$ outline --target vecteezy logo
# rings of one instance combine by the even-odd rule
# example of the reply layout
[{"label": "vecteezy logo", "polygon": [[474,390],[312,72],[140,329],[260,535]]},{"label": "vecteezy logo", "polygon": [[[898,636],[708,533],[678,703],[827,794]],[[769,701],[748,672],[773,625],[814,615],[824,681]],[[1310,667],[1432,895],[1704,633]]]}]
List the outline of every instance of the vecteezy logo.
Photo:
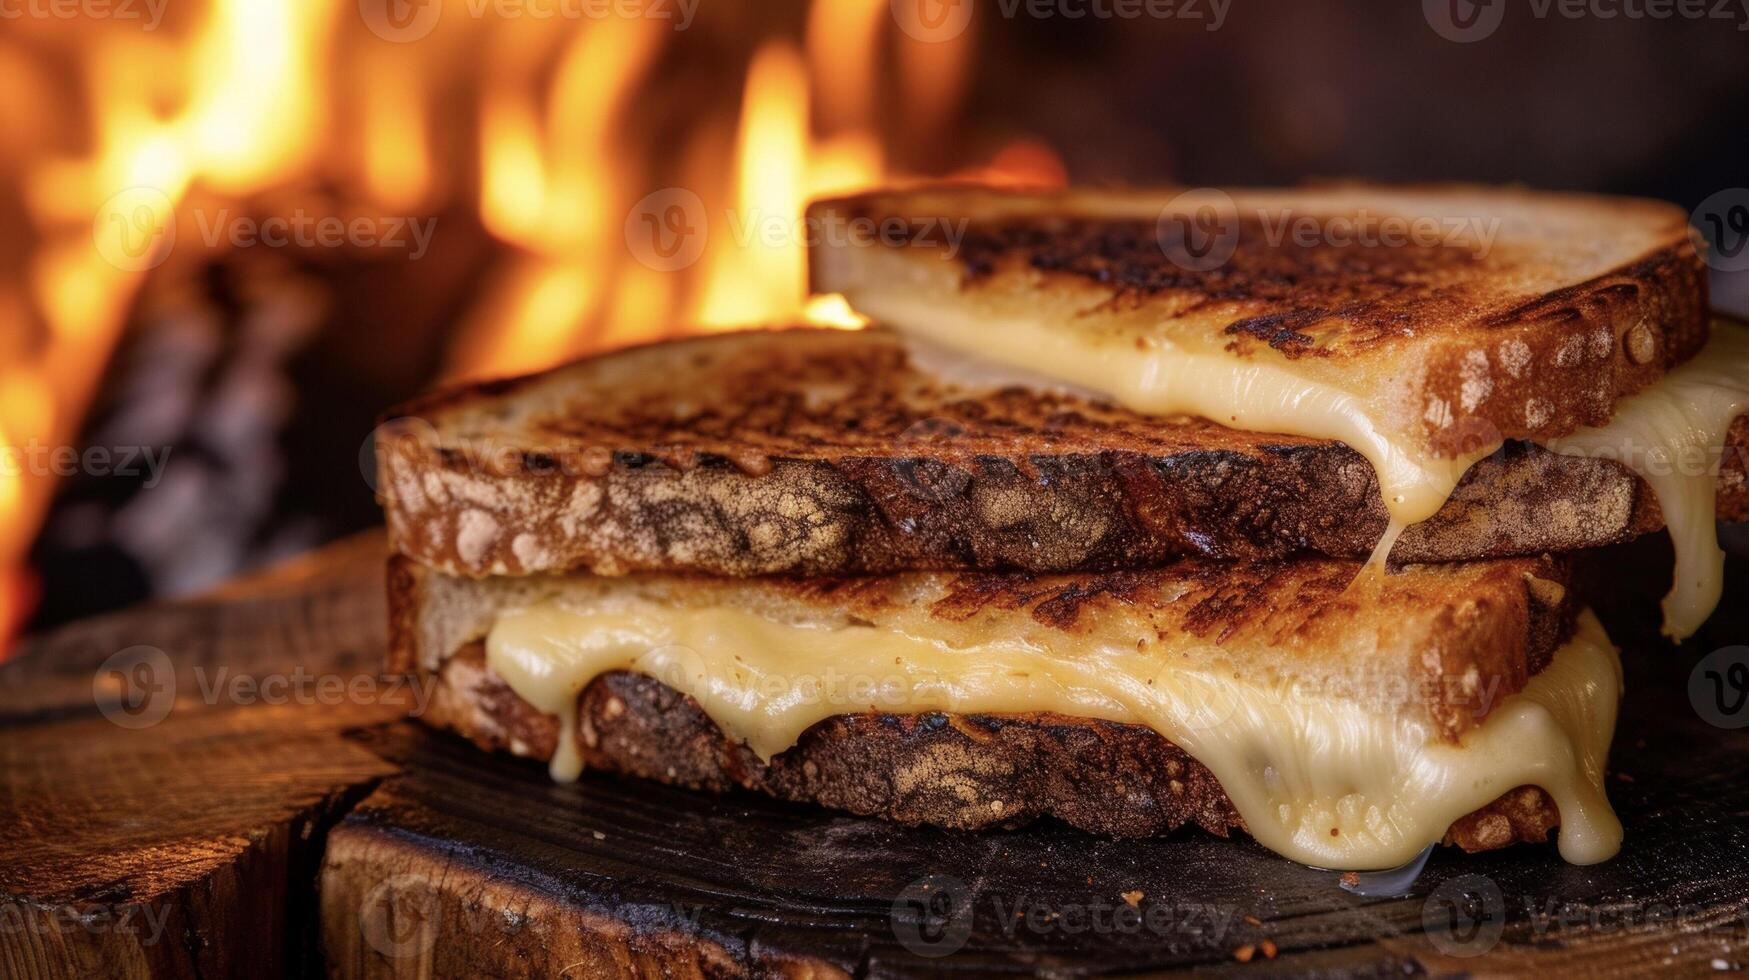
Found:
[{"label": "vecteezy logo", "polygon": [[1450,956],[1467,957],[1480,955],[1495,947],[1504,930],[1506,917],[1504,897],[1497,885],[1485,875],[1469,874],[1445,881],[1430,893],[1423,906],[1422,923],[1429,940],[1441,951]]},{"label": "vecteezy logo", "polygon": [[1503,22],[1505,11],[1505,0],[1422,0],[1423,12],[1430,26],[1443,38],[1458,43],[1468,43],[1481,40],[1493,34]]},{"label": "vecteezy logo", "polygon": [[365,895],[359,910],[360,929],[367,943],[382,955],[395,959],[424,954],[435,945],[441,922],[441,898],[434,887],[422,875],[403,873],[381,881]]},{"label": "vecteezy logo", "polygon": [[1156,239],[1167,258],[1175,264],[1192,271],[1207,272],[1225,265],[1236,251],[1240,235],[1239,210],[1230,195],[1219,189],[1203,188],[1186,191],[1173,198],[1159,213],[1156,224]]},{"label": "vecteezy logo", "polygon": [[1186,672],[1171,686],[1168,694],[1173,710],[1173,716],[1185,731],[1204,732],[1214,730],[1226,725],[1239,708],[1239,697],[1231,685],[1223,682],[1215,675]]},{"label": "vecteezy logo", "polygon": [[1708,265],[1720,271],[1735,272],[1749,270],[1749,188],[1730,188],[1711,195],[1692,212],[1690,221],[1695,233],[1704,243],[1704,252]]},{"label": "vecteezy logo", "polygon": [[718,685],[711,666],[696,649],[680,645],[667,645],[649,649],[637,659],[640,671],[654,677],[667,686],[694,696],[703,696],[713,691]]},{"label": "vecteezy logo", "polygon": [[892,15],[903,32],[914,39],[926,43],[937,43],[951,40],[963,34],[969,25],[972,14],[973,0],[889,0]]},{"label": "vecteezy logo", "polygon": [[156,725],[168,716],[174,705],[176,694],[175,669],[168,656],[159,648],[138,644],[112,654],[100,666],[93,679],[93,698],[102,714],[113,723],[126,729],[143,729]]},{"label": "vecteezy logo", "polygon": [[428,36],[435,28],[439,20],[443,4],[442,0],[358,0],[358,7],[361,17],[371,32],[388,41],[398,43],[410,43]]},{"label": "vecteezy logo", "polygon": [[702,256],[709,235],[708,220],[703,202],[696,193],[684,188],[671,187],[646,195],[628,212],[624,225],[625,240],[633,256],[644,265],[657,271],[672,272],[691,266]]},{"label": "vecteezy logo", "polygon": [[135,187],[120,191],[106,200],[99,208],[94,218],[92,231],[94,244],[100,256],[117,269],[129,272],[140,272],[156,267],[167,259],[175,242],[176,231],[173,201],[163,191],[150,187]]},{"label": "vecteezy logo", "polygon": [[890,915],[895,936],[903,947],[916,955],[934,958],[950,955],[964,947],[972,931],[973,917],[969,891],[961,879],[943,875],[931,875],[914,881],[895,898]]},{"label": "vecteezy logo", "polygon": [[[383,493],[385,489],[381,482],[382,470],[377,454],[378,441],[394,440],[436,448],[440,442],[436,428],[424,418],[416,416],[405,416],[386,420],[375,427],[364,439],[360,446],[358,456],[361,474],[373,493]],[[403,497],[415,498],[402,501],[422,510],[424,504],[421,484],[416,480],[405,482],[404,486],[386,488],[401,493]]]},{"label": "vecteezy logo", "polygon": [[1692,706],[1701,718],[1714,726],[1725,729],[1737,729],[1749,726],[1749,646],[1722,647],[1699,661],[1690,675],[1689,692]]}]

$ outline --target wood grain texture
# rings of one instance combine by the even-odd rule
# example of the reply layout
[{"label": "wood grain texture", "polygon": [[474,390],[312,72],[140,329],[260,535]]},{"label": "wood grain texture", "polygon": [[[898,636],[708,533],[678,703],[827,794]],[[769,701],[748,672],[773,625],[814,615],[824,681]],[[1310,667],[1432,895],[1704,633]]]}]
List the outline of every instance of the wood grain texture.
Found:
[{"label": "wood grain texture", "polygon": [[[0,977],[297,976],[317,970],[314,885],[325,830],[393,767],[341,735],[348,728],[393,722],[408,710],[381,688],[382,697],[335,697],[335,684],[374,676],[385,634],[380,588],[381,538],[372,535],[194,601],[159,605],[80,623],[30,644],[0,670]],[[162,658],[144,676],[101,669],[113,654],[144,648],[159,650]],[[116,710],[131,693],[142,710],[131,714]]]},{"label": "wood grain texture", "polygon": [[[319,973],[337,977],[488,976],[901,976],[1110,973],[1183,967],[1262,974],[1702,974],[1749,963],[1749,735],[1715,728],[1698,719],[1685,692],[1695,656],[1749,635],[1748,566],[1734,564],[1726,611],[1687,649],[1658,652],[1633,601],[1601,597],[1601,611],[1628,651],[1629,688],[1609,788],[1628,830],[1623,855],[1599,867],[1569,867],[1547,845],[1472,856],[1438,853],[1408,899],[1361,899],[1336,888],[1336,874],[1290,865],[1247,840],[1184,833],[1150,841],[1108,841],[1054,825],[978,834],[904,827],[741,794],[715,796],[604,776],[556,787],[539,766],[479,752],[459,739],[398,720],[401,703],[271,704],[205,697],[197,665],[263,675],[296,669],[367,678],[382,650],[381,537],[369,537],[217,596],[86,623],[31,645],[23,658],[0,667],[0,976],[269,976]],[[160,724],[122,728],[101,714],[92,671],[116,649],[145,642],[160,646],[176,665],[174,708]],[[1619,586],[1624,574],[1667,575],[1644,549],[1610,555],[1602,565]],[[1484,900],[1476,945],[1449,924],[1463,887]]]}]

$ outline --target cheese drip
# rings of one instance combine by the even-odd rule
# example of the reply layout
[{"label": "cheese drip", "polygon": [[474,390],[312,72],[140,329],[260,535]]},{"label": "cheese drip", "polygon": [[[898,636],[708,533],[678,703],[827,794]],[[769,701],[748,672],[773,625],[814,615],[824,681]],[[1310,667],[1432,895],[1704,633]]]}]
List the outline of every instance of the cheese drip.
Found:
[{"label": "cheese drip", "polygon": [[1499,448],[1499,440],[1459,459],[1440,457],[1382,424],[1365,402],[1348,391],[1298,375],[1283,365],[1242,361],[1224,353],[1197,352],[1161,339],[1145,347],[1094,342],[1067,329],[1013,320],[998,322],[921,298],[884,294],[855,297],[860,311],[877,321],[901,325],[906,333],[1114,399],[1131,410],[1147,414],[1199,416],[1244,431],[1281,433],[1343,442],[1367,459],[1375,471],[1390,522],[1372,562],[1379,565],[1404,527],[1429,518],[1443,506],[1470,465]]},{"label": "cheese drip", "polygon": [[1735,418],[1749,410],[1749,329],[1715,321],[1710,342],[1695,358],[1675,368],[1651,387],[1620,402],[1610,422],[1602,427],[1584,429],[1546,444],[1553,451],[1617,460],[1633,469],[1650,486],[1659,504],[1673,543],[1676,565],[1672,590],[1663,601],[1664,633],[1678,641],[1692,635],[1708,618],[1721,597],[1725,555],[1718,543],[1716,524],[1717,471],[1729,427]]},{"label": "cheese drip", "polygon": [[[857,302],[873,318],[903,325],[906,332],[931,344],[1001,363],[1028,378],[1047,378],[1081,391],[1113,398],[1132,410],[1152,414],[1198,416],[1247,431],[1274,432],[1341,441],[1366,457],[1375,469],[1390,522],[1371,553],[1367,571],[1379,570],[1404,529],[1439,512],[1471,464],[1498,448],[1499,442],[1459,459],[1439,458],[1378,425],[1361,401],[1345,391],[1302,378],[1286,367],[1242,362],[1228,356],[1197,353],[1163,342],[1144,350],[1091,342],[1072,331],[1007,320],[993,333],[991,320],[909,297],[870,294]],[[1621,400],[1610,423],[1546,442],[1552,450],[1617,459],[1633,468],[1650,486],[1664,514],[1678,557],[1673,589],[1664,601],[1665,633],[1679,640],[1693,634],[1712,612],[1721,596],[1724,556],[1716,537],[1716,469],[1730,423],[1749,408],[1749,328],[1715,321],[1709,345],[1640,394]]]},{"label": "cheese drip", "polygon": [[561,720],[562,735],[550,768],[555,780],[574,780],[582,769],[575,731],[578,695],[597,675],[621,669],[647,674],[692,697],[731,739],[744,742],[764,760],[788,748],[811,726],[831,716],[869,711],[893,714],[1046,712],[1148,726],[1209,768],[1261,844],[1300,863],[1343,870],[1400,866],[1443,835],[1453,821],[1523,784],[1542,786],[1560,807],[1560,853],[1576,865],[1599,862],[1616,854],[1622,831],[1603,792],[1603,773],[1621,690],[1620,661],[1592,614],[1582,614],[1577,634],[1525,688],[1495,705],[1475,704],[1486,719],[1455,744],[1443,741],[1415,705],[1376,703],[1246,676],[1230,668],[1184,666],[1182,658],[1066,636],[1050,649],[1016,639],[956,646],[888,628],[860,625],[827,628],[788,624],[726,607],[676,608],[638,600],[598,609],[544,604],[502,613],[486,638],[488,664],[526,701]]}]

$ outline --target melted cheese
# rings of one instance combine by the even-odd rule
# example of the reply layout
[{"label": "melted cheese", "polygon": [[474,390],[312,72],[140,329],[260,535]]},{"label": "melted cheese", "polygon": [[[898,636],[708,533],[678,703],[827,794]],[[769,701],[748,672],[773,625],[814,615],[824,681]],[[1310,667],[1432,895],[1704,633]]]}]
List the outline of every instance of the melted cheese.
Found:
[{"label": "melted cheese", "polygon": [[1608,425],[1576,432],[1547,445],[1556,451],[1618,460],[1634,469],[1651,488],[1658,501],[1674,544],[1676,566],[1673,588],[1663,602],[1665,634],[1679,640],[1694,634],[1720,601],[1725,556],[1718,543],[1716,525],[1716,473],[1728,429],[1734,419],[1749,410],[1749,330],[1716,322],[1710,342],[1694,359],[1674,369],[1652,387],[1621,402]]},{"label": "melted cheese", "polygon": [[1523,784],[1542,786],[1561,812],[1560,851],[1568,861],[1583,864],[1606,860],[1618,850],[1622,830],[1603,792],[1603,772],[1621,689],[1620,662],[1597,620],[1585,612],[1576,637],[1520,692],[1502,701],[1456,745],[1442,740],[1412,704],[1405,710],[1203,667],[1125,647],[1065,637],[1053,650],[1013,639],[957,647],[900,631],[870,626],[819,628],[787,624],[728,607],[676,608],[640,601],[606,610],[543,604],[502,614],[486,638],[488,663],[520,697],[562,721],[562,739],[550,769],[557,780],[576,779],[581,767],[575,729],[578,695],[596,675],[615,670],[644,672],[693,697],[724,732],[768,760],[825,717],[858,712],[1055,713],[1148,726],[1210,768],[1257,840],[1280,854],[1309,865],[1344,869],[1395,868],[1441,838],[1453,821]]},{"label": "melted cheese", "polygon": [[[1092,342],[1074,332],[1031,323],[1004,321],[1001,345],[990,344],[991,320],[919,299],[884,295],[863,298],[870,314],[937,345],[996,361],[1030,378],[1047,377],[1115,400],[1133,410],[1150,414],[1198,416],[1247,431],[1274,432],[1341,441],[1366,457],[1375,469],[1390,522],[1369,559],[1369,567],[1379,568],[1405,528],[1438,512],[1472,463],[1498,448],[1498,443],[1459,459],[1438,458],[1377,422],[1363,401],[1345,391],[1298,376],[1285,366],[1243,362],[1222,354],[1194,352],[1163,341],[1142,350]],[[1731,420],[1749,409],[1749,330],[1715,322],[1710,343],[1692,360],[1674,369],[1647,390],[1620,402],[1611,423],[1547,443],[1558,451],[1615,458],[1633,467],[1656,494],[1675,545],[1677,564],[1673,590],[1664,602],[1665,633],[1680,640],[1692,634],[1715,608],[1722,592],[1723,553],[1716,540],[1716,464]]]},{"label": "melted cheese", "polygon": [[[1498,448],[1498,442],[1457,460],[1439,457],[1382,423],[1362,399],[1345,390],[1298,375],[1287,366],[1238,360],[1224,353],[1195,351],[1161,339],[1144,348],[1090,341],[1074,332],[1039,323],[1005,320],[997,331],[989,319],[920,298],[883,295],[859,297],[863,312],[880,321],[904,325],[906,332],[954,350],[970,351],[1025,372],[1046,376],[1108,397],[1133,410],[1147,414],[1199,416],[1240,430],[1281,433],[1343,442],[1366,458],[1375,470],[1391,524],[1374,561],[1379,563],[1403,528],[1432,516],[1442,507],[1469,466]],[[1002,344],[990,343],[999,334]]]}]

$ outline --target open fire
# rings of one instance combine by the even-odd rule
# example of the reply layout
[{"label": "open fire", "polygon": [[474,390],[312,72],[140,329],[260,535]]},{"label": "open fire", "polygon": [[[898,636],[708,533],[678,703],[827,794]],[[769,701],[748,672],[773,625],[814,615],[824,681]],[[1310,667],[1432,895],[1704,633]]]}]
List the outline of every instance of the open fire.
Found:
[{"label": "open fire", "polygon": [[[823,325],[854,325],[841,303],[804,307],[801,208],[811,196],[924,176],[1025,183],[1062,182],[1062,167],[1048,147],[1020,137],[981,147],[950,141],[976,32],[922,41],[900,29],[886,0],[816,0],[807,8],[770,3],[620,6],[476,0],[232,0],[167,6],[143,1],[13,19],[0,43],[0,202],[19,228],[0,252],[0,446],[69,448],[142,287],[154,277],[183,275],[239,239],[231,223],[255,201],[294,202],[318,245],[324,219],[347,244],[392,243],[386,232],[468,215],[494,242],[484,288],[450,319],[443,373],[453,378],[525,371],[600,348],[700,329],[805,318]],[[55,488],[55,466],[12,465],[0,472],[0,640],[15,633],[33,600],[23,559]]]}]

